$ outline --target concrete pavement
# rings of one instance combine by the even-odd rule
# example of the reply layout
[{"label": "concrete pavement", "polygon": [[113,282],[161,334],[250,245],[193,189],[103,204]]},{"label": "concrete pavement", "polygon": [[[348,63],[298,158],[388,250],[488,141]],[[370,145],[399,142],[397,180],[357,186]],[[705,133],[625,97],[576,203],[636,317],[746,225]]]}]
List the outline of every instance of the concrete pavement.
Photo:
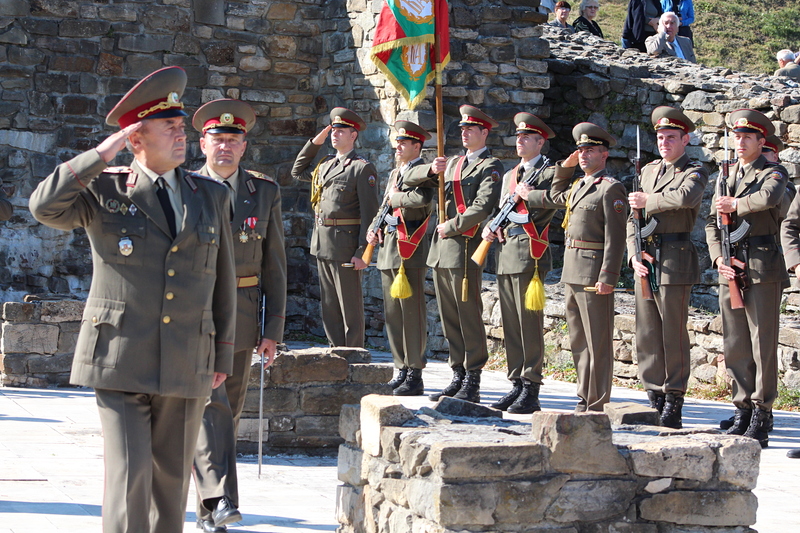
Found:
[{"label": "concrete pavement", "polygon": [[[0,533],[35,533],[100,531],[103,472],[100,424],[92,391],[81,389],[30,389],[0,388]],[[277,533],[333,531],[337,526],[335,516],[336,458],[298,456],[264,457],[262,479],[257,478],[256,456],[246,456],[239,459],[240,490],[244,520],[228,527],[230,532],[266,532]],[[800,446],[800,414],[775,411],[775,430],[770,436],[770,447],[763,451],[758,486],[755,492],[759,500],[758,521],[754,528],[763,533],[780,533],[797,530],[800,524],[800,461],[786,458],[786,449]],[[714,426],[732,413],[730,404],[687,399],[684,411],[684,426]],[[544,410],[572,410],[576,402],[574,384],[547,380],[540,391]],[[508,382],[501,372],[484,372],[482,402],[491,403],[507,392]],[[432,362],[424,374],[427,391],[433,391],[449,383],[450,373],[446,363]],[[647,402],[644,392],[615,387],[611,400]],[[194,493],[192,489],[184,532],[195,532]],[[423,396],[405,400],[410,409],[431,404]],[[387,353],[373,352],[374,361],[390,363],[392,358]],[[530,415],[517,415],[518,419],[527,419]],[[301,347],[301,343],[293,343],[290,347]]]}]

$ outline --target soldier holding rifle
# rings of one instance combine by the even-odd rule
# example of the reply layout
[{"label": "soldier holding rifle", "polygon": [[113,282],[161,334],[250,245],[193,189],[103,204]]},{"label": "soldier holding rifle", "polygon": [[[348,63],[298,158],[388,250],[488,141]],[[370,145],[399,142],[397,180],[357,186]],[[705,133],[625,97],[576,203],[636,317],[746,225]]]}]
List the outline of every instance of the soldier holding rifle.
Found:
[{"label": "soldier holding rifle", "polygon": [[420,157],[422,146],[431,136],[425,129],[412,122],[400,120],[393,125],[397,133],[396,159],[399,166],[390,174],[382,206],[367,235],[368,251],[363,258],[366,264],[370,262],[373,247],[382,241],[377,261],[382,281],[386,332],[398,374],[390,383],[394,395],[403,396],[422,395],[424,391],[422,371],[426,363],[424,355],[427,337],[427,319],[424,284],[427,267],[425,261],[430,246],[426,231],[432,210],[432,202],[435,189],[428,187],[411,187],[405,182],[415,174],[427,179],[428,167]]},{"label": "soldier holding rifle", "polygon": [[[785,194],[788,177],[784,167],[767,161],[761,153],[766,138],[774,133],[774,126],[766,116],[756,110],[742,109],[730,114],[738,161],[731,166],[727,178],[720,176],[706,226],[710,257],[720,272],[720,307],[723,323],[723,340],[727,371],[733,382],[733,402],[736,408],[733,423],[727,433],[756,438],[764,448],[768,445],[768,432],[771,428],[771,409],[777,394],[778,373],[777,358],[779,311],[782,289],[788,286],[788,276],[777,239],[781,220],[780,207]],[[739,229],[749,225],[749,232],[743,235]],[[726,233],[730,242],[730,249],[726,250],[725,241]],[[727,219],[718,224],[718,217]],[[725,262],[729,254],[732,263]]]},{"label": "soldier holding rifle", "polygon": [[[607,176],[605,168],[609,147],[616,145],[616,140],[602,128],[586,121],[575,126],[571,132],[579,148],[558,165],[551,191],[554,202],[567,204],[563,226],[565,230],[565,248],[562,281],[565,285],[566,316],[573,356],[578,375],[578,402],[575,412],[601,411],[610,398],[612,382],[613,360],[612,340],[614,317],[614,287],[618,282],[625,248],[626,192],[624,186],[614,178]],[[578,164],[586,175],[574,181],[561,172],[575,169]]]},{"label": "soldier holding rifle", "polygon": [[[550,200],[550,186],[556,169],[540,154],[545,141],[556,135],[539,117],[523,112],[514,116],[517,155],[521,158],[518,164],[504,175],[502,192],[506,195],[501,203],[502,209],[484,229],[482,236],[487,245],[496,240],[500,243],[497,261],[497,278],[508,368],[508,378],[512,383],[512,390],[491,407],[517,414],[525,414],[540,410],[539,391],[542,381],[542,368],[544,356],[543,317],[544,290],[541,282],[552,267],[552,260],[548,239],[549,226],[556,209],[564,206]],[[530,300],[540,293],[542,308]],[[568,178],[572,174],[572,170],[562,170]]]},{"label": "soldier holding rifle", "polygon": [[[709,176],[702,165],[690,159],[685,150],[695,126],[687,116],[678,109],[664,106],[653,110],[651,121],[656,131],[658,151],[662,158],[646,165],[639,176],[640,190],[629,194],[628,200],[632,211],[627,227],[628,255],[636,275],[643,283],[636,283],[636,346],[640,377],[647,393],[651,406],[659,411],[662,425],[678,429],[682,428],[682,406],[690,371],[690,346],[687,328],[689,299],[692,285],[699,282],[700,273],[697,250],[691,240],[691,232],[695,224]],[[651,231],[637,237],[635,215],[640,210]],[[637,239],[643,255],[650,258],[649,266],[636,256]]]},{"label": "soldier holding rifle", "polygon": [[[198,497],[197,513],[198,527],[207,532],[223,532],[226,525],[241,520],[236,467],[236,444],[239,422],[244,405],[254,348],[266,358],[266,365],[271,364],[276,354],[276,345],[283,337],[286,296],[286,260],[282,219],[280,187],[271,177],[238,166],[247,147],[246,135],[255,124],[257,115],[245,102],[229,99],[210,101],[197,110],[192,121],[194,128],[201,133],[200,146],[207,163],[197,172],[224,183],[229,192],[232,215],[233,246],[237,280],[237,304],[233,372],[221,387],[214,389],[206,404],[194,459],[194,474]],[[260,294],[263,298],[264,308],[259,318]]]}]

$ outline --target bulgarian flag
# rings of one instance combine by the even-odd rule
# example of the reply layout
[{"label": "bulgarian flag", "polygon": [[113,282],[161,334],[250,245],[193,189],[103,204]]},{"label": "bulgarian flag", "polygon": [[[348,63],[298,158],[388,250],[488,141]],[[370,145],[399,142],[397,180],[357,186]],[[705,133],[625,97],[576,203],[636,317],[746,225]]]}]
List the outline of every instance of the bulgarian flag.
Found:
[{"label": "bulgarian flag", "polygon": [[[446,0],[386,0],[379,17],[370,55],[374,63],[386,76],[398,92],[404,96],[411,110],[425,98],[427,84],[435,75],[437,83],[441,84],[441,72],[450,60],[448,6]],[[434,56],[434,43],[438,35],[438,58]]]}]

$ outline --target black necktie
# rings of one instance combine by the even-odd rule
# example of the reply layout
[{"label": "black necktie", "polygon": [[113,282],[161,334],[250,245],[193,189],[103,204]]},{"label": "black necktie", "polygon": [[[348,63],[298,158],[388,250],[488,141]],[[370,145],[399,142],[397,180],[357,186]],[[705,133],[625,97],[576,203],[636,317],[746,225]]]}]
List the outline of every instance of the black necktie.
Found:
[{"label": "black necktie", "polygon": [[157,189],[156,194],[166,217],[171,235],[173,239],[177,236],[176,222],[176,218],[174,210],[171,204],[165,181],[163,177],[159,176],[157,180],[156,179]]},{"label": "black necktie", "polygon": [[524,175],[525,171],[524,166],[520,163],[516,178],[517,183],[520,183]]}]

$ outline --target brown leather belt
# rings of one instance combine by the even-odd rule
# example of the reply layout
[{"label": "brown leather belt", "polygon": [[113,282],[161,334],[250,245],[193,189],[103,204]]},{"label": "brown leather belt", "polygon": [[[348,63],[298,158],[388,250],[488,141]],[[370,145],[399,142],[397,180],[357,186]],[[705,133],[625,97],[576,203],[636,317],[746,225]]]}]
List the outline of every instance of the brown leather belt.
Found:
[{"label": "brown leather belt", "polygon": [[354,225],[361,225],[361,219],[348,219],[344,218],[338,219],[323,218],[319,217],[317,220],[317,224],[321,226],[326,226],[330,227]]},{"label": "brown leather belt", "polygon": [[604,250],[604,242],[599,242],[585,241],[574,239],[567,239],[566,246],[568,248],[582,249],[597,250]]},{"label": "brown leather belt", "polygon": [[237,288],[245,288],[254,287],[258,285],[259,281],[258,276],[250,276],[246,277],[237,277]]}]

